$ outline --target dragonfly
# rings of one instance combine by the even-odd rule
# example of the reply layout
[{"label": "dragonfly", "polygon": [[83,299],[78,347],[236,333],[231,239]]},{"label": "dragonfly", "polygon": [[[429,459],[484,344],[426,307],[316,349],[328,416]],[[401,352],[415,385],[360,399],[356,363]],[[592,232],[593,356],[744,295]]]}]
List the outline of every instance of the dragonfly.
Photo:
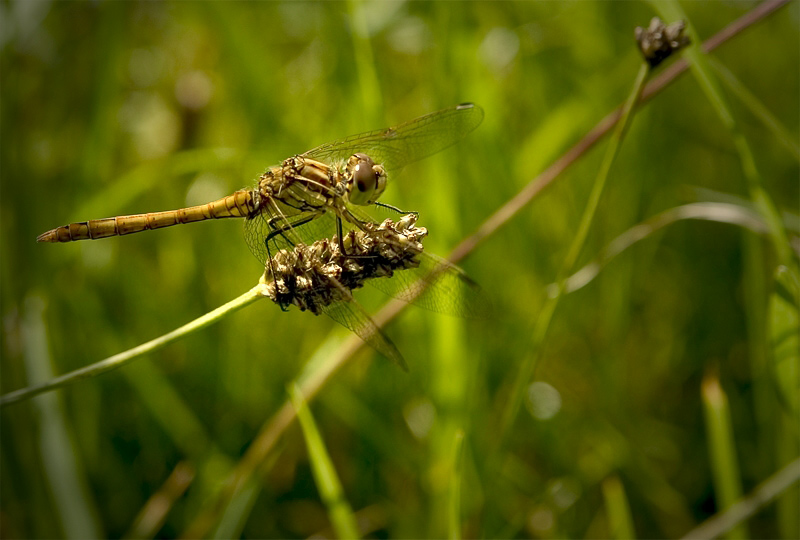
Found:
[{"label": "dragonfly", "polygon": [[[352,295],[352,291],[360,287],[366,282],[393,276],[397,272],[418,268],[424,260],[422,240],[428,233],[424,227],[416,227],[417,214],[407,214],[395,222],[389,218],[379,224],[367,222],[362,230],[350,230],[344,238],[335,237],[315,241],[312,245],[298,244],[292,249],[280,250],[266,267],[261,283],[261,294],[284,308],[293,304],[303,311],[307,310],[317,315],[324,313],[353,331],[372,347],[406,371],[408,367],[396,346],[378,327]],[[449,266],[443,265],[440,270],[452,271]]]},{"label": "dragonfly", "polygon": [[[274,265],[273,254],[326,239],[338,242],[341,253],[347,254],[343,242],[349,231],[368,231],[375,223],[361,208],[380,207],[402,213],[399,209],[378,201],[388,183],[407,165],[425,158],[453,145],[477,128],[484,116],[482,107],[471,103],[463,103],[425,115],[398,125],[346,137],[293,156],[266,170],[253,188],[240,190],[220,199],[200,205],[173,210],[112,217],[73,223],[52,229],[38,236],[37,242],[59,243],[126,235],[143,231],[213,219],[244,218],[245,240],[251,251],[265,266]],[[485,311],[485,302],[476,285],[459,268],[431,254],[420,252],[418,267],[398,272],[393,279],[371,279],[369,283],[390,295],[416,304],[433,311],[474,318]],[[355,308],[343,301],[325,312],[385,354],[386,348],[379,343],[386,338]],[[426,290],[420,293],[420,283],[426,284]]]}]

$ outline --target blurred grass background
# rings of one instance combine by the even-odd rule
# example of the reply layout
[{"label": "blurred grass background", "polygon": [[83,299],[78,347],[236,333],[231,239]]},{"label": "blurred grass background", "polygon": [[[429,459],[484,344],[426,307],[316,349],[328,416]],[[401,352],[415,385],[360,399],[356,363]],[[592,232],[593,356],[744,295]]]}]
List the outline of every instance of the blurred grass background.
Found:
[{"label": "blurred grass background", "polygon": [[[381,200],[420,213],[428,250],[444,255],[627,96],[640,62],[632,31],[656,14],[648,3],[545,2],[354,2],[148,3],[13,2],[1,4],[2,34],[0,309],[3,393],[89,364],[174,329],[251,288],[263,270],[245,247],[239,220],[199,223],[102,241],[57,245],[35,244],[38,233],[74,221],[203,203],[251,184],[266,167],[326,141],[403,121],[463,101],[475,101],[487,111],[484,125],[457,146],[405,170]],[[533,324],[577,227],[603,151],[593,150],[462,263],[495,302],[496,316],[481,322],[461,321],[410,307],[386,330],[412,367],[409,376],[367,349],[340,371],[309,406],[350,505],[375,537],[446,537],[455,470],[460,482],[460,533],[467,537],[622,537],[678,537],[721,508],[707,389],[724,392],[741,492],[746,493],[798,454],[796,383],[782,395],[771,368],[766,325],[776,259],[768,242],[729,224],[684,221],[658,232],[615,259],[593,283],[561,300],[522,411],[499,448],[498,422],[521,359],[528,355]],[[348,333],[330,320],[261,302],[123,369],[1,411],[0,533],[3,537],[178,536],[195,522],[261,427],[287,399],[287,388],[314,355],[325,355]],[[693,77],[684,75],[639,111],[614,166],[579,265],[589,261],[616,236],[652,215],[686,202],[748,195],[732,141]],[[215,528],[218,535],[252,538],[302,537],[331,530],[297,426],[283,435],[238,521]],[[794,1],[713,53],[787,129],[796,148],[800,123],[800,4]],[[797,155],[726,89],[739,126],[750,143],[767,191],[796,224],[800,194]],[[797,530],[796,487],[735,532],[760,538],[791,537]],[[753,8],[754,2],[685,3],[690,25],[704,39]],[[147,504],[157,492],[171,502],[162,521]],[[366,290],[356,295],[371,311],[386,301],[379,292]],[[463,428],[463,447],[454,462],[455,439]]]}]

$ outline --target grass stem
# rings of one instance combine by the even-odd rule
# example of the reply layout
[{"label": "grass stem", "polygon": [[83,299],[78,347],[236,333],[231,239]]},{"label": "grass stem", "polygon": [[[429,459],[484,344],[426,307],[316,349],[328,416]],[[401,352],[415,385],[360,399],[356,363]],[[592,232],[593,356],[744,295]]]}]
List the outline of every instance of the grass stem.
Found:
[{"label": "grass stem", "polygon": [[[706,430],[709,440],[710,461],[716,498],[718,506],[721,510],[728,510],[742,495],[741,481],[736,451],[728,399],[715,373],[708,373],[704,379],[702,385],[702,394],[706,425]],[[743,539],[749,537],[742,523],[728,531],[728,539]]]},{"label": "grass stem", "polygon": [[557,306],[566,289],[567,279],[583,248],[600,201],[612,165],[619,151],[620,146],[629,126],[634,108],[641,97],[645,82],[650,72],[649,66],[643,62],[636,77],[632,90],[623,108],[620,120],[616,125],[596,178],[580,223],[557,277],[557,288],[554,294],[546,299],[534,326],[528,356],[521,361],[519,371],[514,380],[509,400],[504,411],[497,440],[501,442],[510,429],[517,416],[525,390],[533,377],[541,355],[541,350]]},{"label": "grass stem", "polygon": [[258,285],[241,296],[169,333],[85,367],[78,369],[45,382],[10,392],[0,397],[0,408],[24,400],[42,393],[64,387],[81,380],[93,377],[121,367],[135,359],[144,355],[158,350],[170,343],[217,322],[223,317],[238,310],[263,297],[260,292],[262,287]]},{"label": "grass stem", "polygon": [[630,507],[623,485],[618,476],[612,476],[603,481],[602,488],[608,517],[609,527],[609,537],[619,540],[624,540],[636,538],[634,531],[633,522]]},{"label": "grass stem", "polygon": [[763,482],[747,496],[729,507],[726,511],[716,514],[697,527],[688,532],[683,538],[684,540],[695,539],[706,539],[717,538],[754,514],[800,480],[800,458],[797,458]]},{"label": "grass stem", "polygon": [[295,384],[289,388],[290,397],[298,418],[306,443],[313,475],[322,500],[327,508],[330,519],[334,529],[339,538],[359,538],[357,523],[351,507],[344,494],[342,486],[319,431],[299,387]]},{"label": "grass stem", "polygon": [[461,458],[463,450],[464,431],[460,429],[454,434],[451,464],[452,469],[449,490],[448,519],[448,536],[449,540],[461,540],[461,485],[462,475]]}]

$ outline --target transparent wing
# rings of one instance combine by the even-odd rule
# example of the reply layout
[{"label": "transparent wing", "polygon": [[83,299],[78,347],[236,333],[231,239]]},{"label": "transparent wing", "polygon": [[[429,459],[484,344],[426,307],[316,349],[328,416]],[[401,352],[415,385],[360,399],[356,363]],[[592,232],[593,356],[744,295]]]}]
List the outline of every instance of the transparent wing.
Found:
[{"label": "transparent wing", "polygon": [[[405,165],[433,154],[455,143],[472,131],[481,123],[484,113],[478,105],[466,103],[438,111],[393,127],[355,135],[311,149],[303,155],[329,163],[342,162],[354,153],[361,152],[368,154],[378,163],[382,163],[388,172],[397,172]],[[302,211],[285,204],[292,197],[286,196],[279,200],[265,201],[261,213],[255,217],[245,221],[245,239],[252,253],[264,264],[277,250],[290,248],[300,242],[310,244],[322,238],[330,238],[336,233],[335,218],[331,212],[317,213]],[[288,186],[287,190],[304,190],[300,183]],[[304,199],[303,193],[298,193],[298,199]],[[267,248],[267,239],[271,244]]]},{"label": "transparent wing", "polygon": [[421,253],[419,267],[395,272],[391,278],[377,278],[368,280],[367,283],[391,296],[435,312],[472,319],[480,319],[488,317],[491,312],[491,303],[478,285],[459,268],[433,254]]},{"label": "transparent wing", "polygon": [[334,163],[343,161],[356,152],[366,153],[377,163],[381,163],[389,173],[397,172],[406,165],[436,153],[454,144],[475,129],[482,121],[484,114],[482,108],[475,104],[465,103],[425,115],[397,126],[350,136],[332,143],[324,144],[308,151],[303,155],[328,163]]},{"label": "transparent wing", "polygon": [[335,285],[345,290],[350,300],[346,302],[337,302],[322,308],[323,312],[337,322],[350,330],[360,337],[366,343],[406,371],[408,371],[408,367],[404,359],[392,341],[383,333],[369,316],[364,309],[341,284],[335,283]]},{"label": "transparent wing", "polygon": [[[491,303],[479,286],[458,267],[437,256],[423,251],[418,255],[419,267],[397,271],[390,277],[368,279],[366,283],[391,296],[435,312],[473,319],[486,318],[491,312]],[[290,249],[299,243],[310,245],[316,240],[323,238],[331,239],[338,234],[335,213],[328,211],[322,213],[298,212],[278,201],[273,204],[265,205],[261,214],[245,222],[245,238],[253,254],[265,265],[270,257],[282,249]],[[350,212],[361,222],[374,221],[358,208],[349,207]],[[342,220],[343,232],[356,228],[355,224]],[[331,315],[338,322],[351,329],[350,325]],[[268,252],[266,244],[266,238],[271,238]]]},{"label": "transparent wing", "polygon": [[[477,283],[472,280],[462,269],[435,255],[423,251],[418,255],[419,267],[396,271],[391,277],[368,279],[366,283],[391,296],[434,312],[472,319],[487,318],[491,312],[491,302]],[[349,205],[348,210],[360,221],[372,221],[361,209]],[[355,226],[343,220],[343,229],[348,230]],[[331,222],[335,222],[335,216],[330,215]]]},{"label": "transparent wing", "polygon": [[[252,253],[262,264],[266,264],[270,256],[275,254],[282,249],[291,249],[300,242],[310,246],[314,241],[324,238],[330,238],[336,233],[335,218],[330,212],[322,209],[318,212],[302,211],[294,208],[282,201],[275,199],[263,202],[261,212],[252,219],[247,219],[244,224],[244,232],[245,240]],[[303,189],[298,183],[286,189],[291,190],[299,190]],[[269,238],[269,249],[266,244]]]}]

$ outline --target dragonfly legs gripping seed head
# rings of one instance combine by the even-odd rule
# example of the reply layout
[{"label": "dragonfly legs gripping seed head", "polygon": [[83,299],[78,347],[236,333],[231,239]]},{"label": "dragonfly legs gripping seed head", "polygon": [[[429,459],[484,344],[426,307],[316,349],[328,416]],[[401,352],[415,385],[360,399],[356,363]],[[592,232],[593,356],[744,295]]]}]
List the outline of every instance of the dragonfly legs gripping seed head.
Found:
[{"label": "dragonfly legs gripping seed head", "polygon": [[410,214],[395,222],[389,219],[380,224],[365,223],[363,230],[351,230],[345,236],[319,240],[310,245],[298,244],[292,249],[282,249],[271,258],[262,278],[266,295],[284,309],[291,304],[315,314],[325,313],[355,333],[374,348],[405,369],[405,363],[397,349],[352,297],[352,291],[363,286],[367,280],[391,277],[395,272],[418,267],[423,249],[421,240],[427,235],[427,229],[415,227],[416,215]]}]

